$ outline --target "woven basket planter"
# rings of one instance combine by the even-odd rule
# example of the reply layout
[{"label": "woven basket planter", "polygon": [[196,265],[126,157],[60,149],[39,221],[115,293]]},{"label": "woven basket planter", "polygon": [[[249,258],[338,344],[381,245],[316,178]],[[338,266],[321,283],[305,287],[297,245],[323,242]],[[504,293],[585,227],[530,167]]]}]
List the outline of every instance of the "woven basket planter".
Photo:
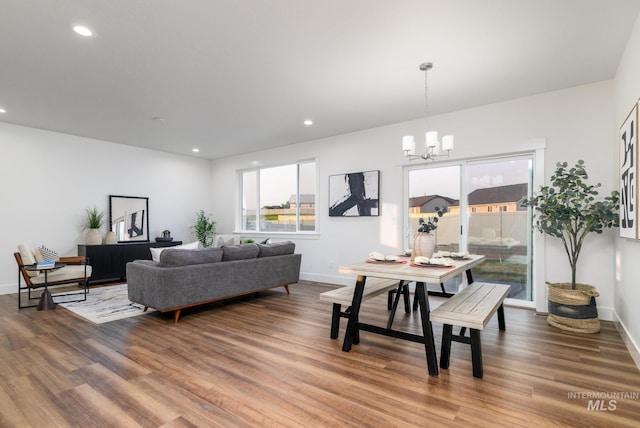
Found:
[{"label": "woven basket planter", "polygon": [[598,316],[595,298],[600,296],[595,287],[584,284],[577,284],[575,289],[571,289],[571,283],[547,283],[548,287],[548,307],[549,315],[547,319],[548,324],[563,330],[582,333],[596,333],[600,331],[600,322]]}]

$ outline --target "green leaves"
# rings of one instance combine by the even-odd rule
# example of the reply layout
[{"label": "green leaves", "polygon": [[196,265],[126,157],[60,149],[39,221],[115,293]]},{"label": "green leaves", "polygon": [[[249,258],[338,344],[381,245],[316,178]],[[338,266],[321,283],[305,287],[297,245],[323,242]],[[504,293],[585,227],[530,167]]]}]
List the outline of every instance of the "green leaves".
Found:
[{"label": "green leaves", "polygon": [[93,208],[89,208],[85,209],[86,215],[86,220],[85,224],[84,229],[98,229],[102,226],[103,222],[104,214],[103,212],[99,212],[95,206]]},{"label": "green leaves", "polygon": [[213,244],[213,240],[215,233],[215,221],[211,219],[211,215],[207,216],[202,209],[196,213],[196,223],[192,228],[198,241],[206,248]]},{"label": "green leaves", "polygon": [[541,186],[539,191],[523,202],[524,205],[534,208],[534,225],[541,232],[561,239],[569,259],[572,271],[572,283],[575,288],[575,282],[577,262],[584,238],[588,233],[594,232],[600,234],[605,228],[618,227],[619,191],[613,191],[601,200],[596,199],[601,182],[591,186],[587,183],[588,177],[583,160],[579,160],[576,165],[568,169],[568,162],[557,163],[555,172],[551,177],[549,186]]},{"label": "green leaves", "polygon": [[434,207],[436,215],[426,218],[426,221],[423,217],[419,219],[419,226],[417,232],[429,233],[437,228],[437,224],[440,217],[442,217],[445,213],[449,212],[449,208],[447,206],[439,207]]}]

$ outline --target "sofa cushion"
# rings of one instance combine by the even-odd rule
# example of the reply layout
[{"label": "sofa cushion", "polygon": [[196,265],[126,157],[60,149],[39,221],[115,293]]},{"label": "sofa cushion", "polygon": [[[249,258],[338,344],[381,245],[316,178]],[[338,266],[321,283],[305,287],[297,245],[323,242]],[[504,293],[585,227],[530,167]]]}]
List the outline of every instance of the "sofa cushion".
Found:
[{"label": "sofa cushion", "polygon": [[[36,253],[38,253],[34,244],[30,243],[24,243],[18,245],[18,250],[20,254],[22,261],[23,265],[33,265],[38,261],[36,257]],[[27,275],[32,278],[40,275],[40,271],[27,271]]]},{"label": "sofa cushion", "polygon": [[160,253],[160,260],[158,266],[163,267],[171,267],[193,265],[212,263],[219,262],[222,260],[223,252],[221,248],[212,247],[201,249],[177,249],[170,247]]},{"label": "sofa cushion", "polygon": [[284,242],[280,242],[267,244],[256,244],[259,248],[259,257],[266,257],[282,255],[293,254],[295,249],[295,244],[289,240]]},{"label": "sofa cushion", "polygon": [[260,251],[256,243],[250,243],[249,244],[231,245],[227,246],[227,245],[222,246],[223,254],[222,261],[240,260],[257,258]]}]

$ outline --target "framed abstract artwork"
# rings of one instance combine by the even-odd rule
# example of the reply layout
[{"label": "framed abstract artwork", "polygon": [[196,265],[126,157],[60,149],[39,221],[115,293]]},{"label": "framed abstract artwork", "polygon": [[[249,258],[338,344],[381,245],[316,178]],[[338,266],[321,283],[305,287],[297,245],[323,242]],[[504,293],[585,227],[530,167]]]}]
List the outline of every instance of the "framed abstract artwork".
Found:
[{"label": "framed abstract artwork", "polygon": [[149,214],[148,201],[148,197],[141,197],[109,195],[109,218],[110,230],[116,233],[117,242],[130,242],[134,241],[139,242],[149,242],[149,227],[148,218]]},{"label": "framed abstract artwork", "polygon": [[375,171],[371,171],[331,175],[329,178],[329,216],[333,217],[344,216],[342,217],[359,216],[379,216],[379,186],[380,170]]},{"label": "framed abstract artwork", "polygon": [[620,237],[634,239],[638,239],[637,214],[637,182],[638,166],[637,168],[638,157],[637,153],[638,147],[637,140],[638,122],[638,103],[633,108],[620,128],[619,140],[620,156]]}]

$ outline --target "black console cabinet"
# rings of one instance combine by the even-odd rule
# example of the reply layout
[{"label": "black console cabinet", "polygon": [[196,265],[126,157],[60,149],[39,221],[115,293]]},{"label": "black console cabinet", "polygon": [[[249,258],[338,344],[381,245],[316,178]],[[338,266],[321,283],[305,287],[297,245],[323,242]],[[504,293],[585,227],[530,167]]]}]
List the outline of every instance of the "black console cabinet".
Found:
[{"label": "black console cabinet", "polygon": [[182,244],[181,240],[170,242],[143,242],[96,245],[78,245],[78,255],[88,257],[89,263],[92,267],[92,275],[90,279],[90,283],[126,280],[126,263],[136,260],[151,260],[151,253],[149,248],[162,247],[169,247]]}]

